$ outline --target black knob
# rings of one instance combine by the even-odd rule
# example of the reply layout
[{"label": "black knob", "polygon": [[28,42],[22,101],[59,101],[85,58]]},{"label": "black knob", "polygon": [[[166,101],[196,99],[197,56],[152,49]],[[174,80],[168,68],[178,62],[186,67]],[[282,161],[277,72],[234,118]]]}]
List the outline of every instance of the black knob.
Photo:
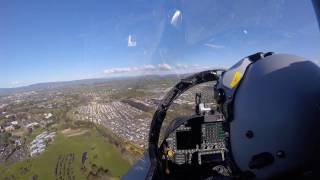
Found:
[{"label": "black knob", "polygon": [[220,104],[224,103],[226,98],[225,95],[224,90],[222,89],[217,89],[215,93],[215,97],[218,104]]}]

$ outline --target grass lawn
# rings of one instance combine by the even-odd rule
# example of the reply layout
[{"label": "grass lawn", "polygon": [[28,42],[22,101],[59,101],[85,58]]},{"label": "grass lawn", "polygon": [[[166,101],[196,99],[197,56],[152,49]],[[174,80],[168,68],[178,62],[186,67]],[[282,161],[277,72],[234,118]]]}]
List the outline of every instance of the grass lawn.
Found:
[{"label": "grass lawn", "polygon": [[[120,152],[112,145],[104,140],[102,136],[98,134],[95,130],[90,130],[82,134],[75,136],[68,137],[59,132],[53,143],[48,146],[45,152],[38,156],[24,160],[6,168],[0,165],[0,179],[4,179],[9,176],[13,179],[32,179],[32,177],[36,175],[39,179],[43,179],[47,180],[52,179],[61,179],[58,177],[63,177],[68,180],[67,176],[69,175],[75,179],[86,179],[94,163],[96,168],[102,167],[104,170],[107,169],[110,176],[118,178],[126,173],[130,166],[128,161],[122,158]],[[88,158],[85,163],[86,170],[81,170],[82,153],[88,152]],[[58,170],[58,175],[55,174],[57,168]]]}]

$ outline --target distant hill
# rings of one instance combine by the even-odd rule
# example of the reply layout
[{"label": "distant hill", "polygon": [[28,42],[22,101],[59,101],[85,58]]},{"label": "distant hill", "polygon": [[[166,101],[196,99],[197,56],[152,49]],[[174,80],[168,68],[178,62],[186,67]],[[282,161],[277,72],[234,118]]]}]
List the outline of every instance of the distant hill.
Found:
[{"label": "distant hill", "polygon": [[[21,92],[38,90],[53,89],[58,88],[69,87],[77,85],[90,85],[108,82],[114,81],[129,80],[143,81],[146,80],[157,80],[165,78],[171,78],[178,79],[178,76],[175,74],[171,74],[167,75],[147,75],[141,76],[127,77],[107,78],[88,79],[78,80],[69,81],[53,82],[38,83],[26,86],[19,87],[13,88],[0,88],[0,95],[7,95],[13,93],[17,93]],[[186,74],[184,75],[179,75],[180,78],[186,76]]]},{"label": "distant hill", "polygon": [[103,82],[110,80],[111,79],[86,79],[84,80],[65,81],[61,82],[51,82],[39,83],[26,86],[19,87],[13,88],[0,88],[0,95],[4,95],[14,93],[22,92],[27,91],[40,90],[57,88],[66,87],[76,85],[86,84],[86,85]]}]

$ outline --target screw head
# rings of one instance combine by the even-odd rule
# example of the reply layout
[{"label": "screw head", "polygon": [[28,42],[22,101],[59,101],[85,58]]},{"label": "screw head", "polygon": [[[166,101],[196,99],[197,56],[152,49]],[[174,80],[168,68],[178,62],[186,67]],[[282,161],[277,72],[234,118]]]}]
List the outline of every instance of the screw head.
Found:
[{"label": "screw head", "polygon": [[285,152],[281,150],[280,150],[276,152],[276,156],[279,158],[284,158],[285,156]]},{"label": "screw head", "polygon": [[253,131],[249,130],[248,130],[245,135],[246,135],[246,137],[250,139],[253,138],[254,134]]}]

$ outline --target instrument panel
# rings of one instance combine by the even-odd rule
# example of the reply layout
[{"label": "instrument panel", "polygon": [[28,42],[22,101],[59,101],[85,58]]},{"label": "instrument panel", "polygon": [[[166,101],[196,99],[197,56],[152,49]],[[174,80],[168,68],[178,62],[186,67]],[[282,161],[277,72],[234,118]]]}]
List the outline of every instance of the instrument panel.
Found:
[{"label": "instrument panel", "polygon": [[225,129],[225,122],[223,116],[220,114],[216,114],[212,115],[205,115],[198,118],[192,119],[185,122],[180,125],[172,132],[169,135],[166,139],[166,143],[165,150],[167,155],[165,158],[175,164],[180,165],[188,164],[191,165],[215,165],[219,164],[225,160],[226,152],[228,151],[227,146],[227,138],[229,137],[229,133]]}]

